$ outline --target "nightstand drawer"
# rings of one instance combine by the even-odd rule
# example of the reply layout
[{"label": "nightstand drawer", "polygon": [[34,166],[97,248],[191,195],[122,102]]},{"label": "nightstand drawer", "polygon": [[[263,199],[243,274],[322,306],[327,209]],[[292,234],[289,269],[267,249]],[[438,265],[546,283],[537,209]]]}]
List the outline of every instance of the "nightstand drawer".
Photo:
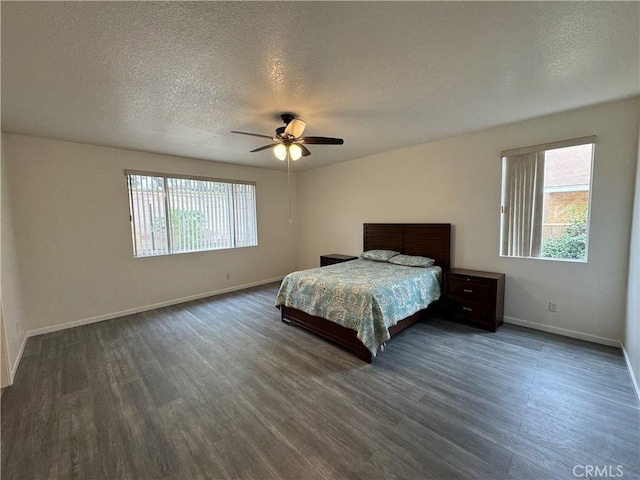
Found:
[{"label": "nightstand drawer", "polygon": [[452,308],[452,312],[457,318],[471,321],[485,324],[489,324],[492,319],[491,317],[492,311],[491,307],[461,300],[457,300],[450,299],[450,304]]},{"label": "nightstand drawer", "polygon": [[448,278],[448,294],[454,296],[460,297],[464,299],[478,303],[491,303],[493,294],[493,285],[479,282],[475,280],[471,280],[467,277],[463,277],[451,275]]}]

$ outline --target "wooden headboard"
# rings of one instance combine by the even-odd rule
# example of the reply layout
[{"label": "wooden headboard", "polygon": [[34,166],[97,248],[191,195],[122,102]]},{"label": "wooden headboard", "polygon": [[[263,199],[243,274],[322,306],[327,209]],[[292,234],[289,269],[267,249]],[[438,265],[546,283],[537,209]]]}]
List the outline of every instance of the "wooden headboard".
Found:
[{"label": "wooden headboard", "polygon": [[378,249],[395,250],[407,255],[427,256],[434,259],[436,264],[446,271],[450,270],[451,258],[451,224],[446,223],[432,224],[365,223],[363,231],[364,251]]}]

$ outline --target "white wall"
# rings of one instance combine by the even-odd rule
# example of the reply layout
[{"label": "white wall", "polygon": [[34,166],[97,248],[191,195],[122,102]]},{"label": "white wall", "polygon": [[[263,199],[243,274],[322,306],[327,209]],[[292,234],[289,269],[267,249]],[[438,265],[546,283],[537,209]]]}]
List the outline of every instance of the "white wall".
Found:
[{"label": "white wall", "polygon": [[639,394],[638,387],[640,384],[640,132],[639,134],[638,151],[635,182],[635,194],[634,199],[630,255],[627,297],[627,305],[623,343],[632,374],[635,379],[636,389]]},{"label": "white wall", "polygon": [[[507,274],[505,312],[508,321],[615,345],[622,339],[626,292],[631,211],[638,131],[639,98],[635,98],[553,115],[303,172],[298,174],[299,252],[298,267],[305,268],[317,265],[319,255],[326,253],[359,254],[362,249],[362,223],[367,222],[449,222],[454,225],[453,246],[453,266],[502,272]],[[498,255],[499,237],[501,173],[500,151],[506,149],[585,136],[598,135],[595,156],[589,258],[588,264],[537,260],[502,258]],[[558,303],[559,313],[548,312],[549,300]]]},{"label": "white wall", "polygon": [[17,365],[27,330],[27,325],[23,310],[22,287],[16,250],[17,241],[14,235],[14,220],[10,192],[15,186],[9,181],[7,173],[7,156],[5,152],[6,134],[0,134],[0,147],[1,185],[0,190],[1,200],[1,226],[0,239],[1,249],[0,262],[1,266],[0,279],[1,300],[0,304],[2,321],[4,322],[4,328],[6,352],[8,359],[8,368],[13,374]]},{"label": "white wall", "polygon": [[[23,287],[24,313],[29,330],[46,331],[57,325],[100,318],[165,302],[279,278],[294,269],[296,260],[296,223],[289,224],[286,173],[275,171],[111,148],[78,144],[4,133],[5,159],[10,185],[18,260]],[[127,189],[123,169],[145,170],[257,181],[259,247],[182,254],[148,258],[133,259]]]}]

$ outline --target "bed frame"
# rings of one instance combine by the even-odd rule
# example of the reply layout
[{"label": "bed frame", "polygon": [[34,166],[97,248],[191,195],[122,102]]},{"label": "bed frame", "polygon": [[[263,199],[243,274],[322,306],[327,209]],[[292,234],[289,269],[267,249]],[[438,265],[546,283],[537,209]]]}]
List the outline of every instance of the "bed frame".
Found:
[{"label": "bed frame", "polygon": [[[435,264],[441,267],[444,272],[450,270],[450,250],[451,224],[391,224],[370,223],[364,224],[363,233],[364,251],[375,249],[381,249],[394,250],[409,255],[427,256],[435,260]],[[357,332],[346,328],[327,319],[311,315],[296,309],[281,305],[281,318],[284,323],[297,325],[328,339],[352,351],[361,359],[372,364],[372,355],[357,337]],[[422,318],[433,307],[431,306],[399,321],[395,326],[389,328],[389,334],[393,336]]]}]

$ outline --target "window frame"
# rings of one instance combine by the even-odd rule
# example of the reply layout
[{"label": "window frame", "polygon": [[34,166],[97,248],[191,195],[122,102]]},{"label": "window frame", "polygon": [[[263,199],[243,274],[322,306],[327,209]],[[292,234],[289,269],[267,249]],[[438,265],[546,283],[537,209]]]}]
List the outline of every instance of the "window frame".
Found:
[{"label": "window frame", "polygon": [[[508,258],[565,262],[584,264],[588,263],[589,259],[589,252],[593,189],[594,171],[597,139],[596,135],[588,136],[553,142],[505,150],[501,152],[501,183],[499,235],[499,240],[498,253],[501,258]],[[537,153],[564,148],[580,146],[590,144],[592,146],[591,151],[589,181],[587,192],[589,192],[587,206],[586,230],[585,255],[585,259],[544,257],[541,252],[541,256],[524,256],[503,254],[503,244],[505,209],[505,166],[507,157],[529,153]],[[544,201],[542,207],[544,208]]]},{"label": "window frame", "polygon": [[[133,258],[151,258],[165,256],[233,249],[255,247],[259,245],[258,238],[258,216],[257,193],[257,182],[249,180],[242,180],[184,174],[179,174],[141,170],[125,169],[124,174],[127,187]],[[170,217],[173,209],[169,197],[169,180],[186,180],[233,185],[242,185],[253,186],[253,217],[255,244],[249,245],[237,245],[237,233],[238,229],[237,220],[234,209],[234,198],[232,198],[230,211],[225,212],[231,220],[230,228],[234,231],[231,237],[232,245],[218,248],[207,248],[191,250],[172,251],[174,241],[170,226]],[[165,213],[167,252],[147,254],[138,254],[136,235],[140,233],[135,225],[135,219],[132,190],[130,180],[131,176],[142,176],[163,179],[163,204]]]}]

